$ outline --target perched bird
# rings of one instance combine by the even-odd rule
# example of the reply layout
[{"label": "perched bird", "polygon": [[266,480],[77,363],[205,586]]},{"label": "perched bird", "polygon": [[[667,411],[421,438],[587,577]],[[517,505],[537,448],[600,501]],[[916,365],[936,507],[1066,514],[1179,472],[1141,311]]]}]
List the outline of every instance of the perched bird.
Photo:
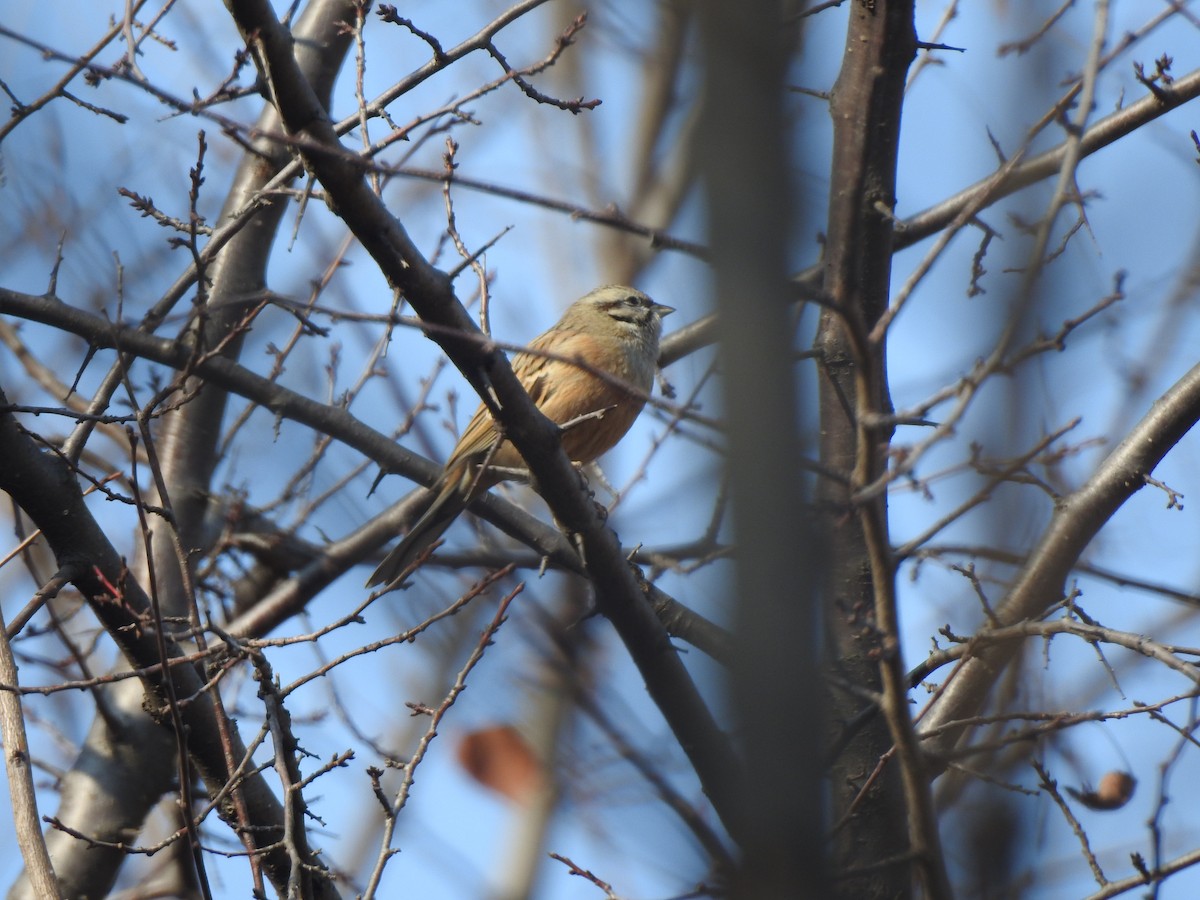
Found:
[{"label": "perched bird", "polygon": [[[513,371],[541,412],[558,425],[569,424],[562,434],[562,445],[572,462],[589,463],[610,449],[626,434],[644,406],[643,396],[651,390],[657,365],[663,318],[674,309],[657,303],[643,293],[627,286],[609,285],[595,289],[571,305],[557,324],[534,340],[511,360]],[[518,451],[506,440],[502,440],[486,407],[481,405],[472,417],[433,489],[434,501],[397,546],[386,557],[366,582],[367,587],[394,582],[425,548],[438,539],[474,498],[525,465]],[[619,381],[635,388],[640,396],[620,387]],[[599,377],[588,369],[610,374],[614,380]]]}]

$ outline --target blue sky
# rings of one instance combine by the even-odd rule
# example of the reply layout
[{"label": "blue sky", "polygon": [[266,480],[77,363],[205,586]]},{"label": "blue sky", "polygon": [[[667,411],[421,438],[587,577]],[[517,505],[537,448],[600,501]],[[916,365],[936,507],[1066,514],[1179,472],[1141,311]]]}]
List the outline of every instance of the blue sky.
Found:
[{"label": "blue sky", "polygon": [[[979,476],[959,469],[973,440],[998,459],[1081,416],[1068,442],[1081,446],[1051,473],[1062,490],[1077,486],[1150,402],[1195,362],[1196,305],[1170,306],[1180,267],[1194,259],[1194,223],[1200,192],[1188,130],[1198,127],[1193,103],[1085,161],[1078,172],[1091,229],[1076,236],[1043,280],[1030,329],[1055,330],[1111,290],[1114,272],[1125,270],[1127,299],[1072,336],[1067,352],[1045,355],[983,393],[953,440],[931,452],[920,469],[930,496],[898,487],[891,501],[893,541],[914,537],[979,488]],[[215,217],[237,149],[212,125],[167,113],[129,86],[108,82],[86,97],[131,115],[124,127],[61,103],[19,128],[5,144],[0,229],[7,288],[43,291],[59,233],[67,234],[60,297],[114,313],[115,253],[126,270],[126,307],[138,310],[153,301],[185,263],[162,248],[166,235],[115,195],[116,184],[150,196],[176,215],[183,212],[198,127],[206,128],[211,150],[202,210]],[[1030,34],[1044,18],[1023,5],[966,4],[941,40],[968,52],[940,54],[909,92],[905,109],[896,214],[907,217],[991,172],[997,162],[987,131],[1010,153],[1085,58],[1093,7],[1072,8],[1042,44],[1051,52],[998,57],[997,45]],[[641,101],[639,53],[649,45],[652,25],[640,3],[597,6],[577,46],[584,92],[605,102],[581,117],[514,100],[512,87],[470,106],[482,125],[457,128],[460,173],[593,206],[630,204],[628,135]],[[498,878],[514,811],[467,779],[446,749],[473,726],[522,718],[535,678],[536,618],[517,611],[477,671],[421,771],[389,871],[391,889],[433,899],[463,897]],[[990,248],[983,296],[965,296],[979,232],[961,233],[895,323],[887,345],[893,401],[906,408],[960,376],[993,345],[1019,278],[1003,269],[1024,264],[1030,243],[1010,218],[1037,219],[1049,190],[1039,185],[984,213],[1005,235]],[[453,197],[462,238],[473,248],[512,227],[485,257],[493,282],[492,331],[508,341],[526,341],[552,323],[567,302],[612,276],[593,225],[461,188]],[[571,740],[589,763],[546,843],[612,882],[622,897],[665,897],[704,875],[702,859],[671,816],[647,801],[631,772],[583,727]],[[1137,717],[1114,724],[1082,726],[1045,754],[1062,783],[1093,781],[1110,768],[1130,766],[1141,782],[1132,804],[1114,813],[1084,815],[1091,840],[1113,879],[1128,872],[1128,852],[1146,850],[1160,766],[1179,737],[1167,727]],[[1188,496],[1183,510],[1167,510],[1163,494],[1144,489],[1108,524],[1087,554],[1090,561],[1195,591],[1197,442],[1189,435],[1154,475]],[[324,758],[357,743],[330,711],[332,685],[358,724],[389,741],[409,725],[402,701],[416,698],[440,645],[433,639],[355,663],[293,697],[306,748]],[[1131,655],[1109,650],[1118,690],[1089,646],[1058,637],[1047,653],[1031,644],[1020,688],[1027,705],[1047,709],[1119,709],[1183,690],[1176,677]],[[710,516],[720,459],[691,441],[671,440],[612,517],[625,542],[665,545],[698,537]],[[228,71],[234,31],[223,13],[184,3],[169,19],[181,52],[148,46],[142,70],[184,95],[211,89]],[[601,621],[587,625],[605,702],[659,759],[686,797],[700,794],[621,648]],[[1083,896],[1090,879],[1061,816],[1044,802],[975,784],[965,803],[1016,803],[1040,897]],[[941,625],[967,632],[981,621],[980,605],[963,577],[931,562],[899,574],[907,662],[921,660]],[[308,448],[308,435],[259,413],[218,478],[264,501],[274,496]],[[1082,605],[1101,621],[1177,644],[1200,645],[1193,615],[1150,595],[1081,576]],[[1028,547],[1050,516],[1051,501],[1035,486],[1009,487],[938,539],[1018,550]],[[343,239],[337,220],[313,203],[290,252],[282,239],[271,263],[271,288],[302,300]],[[1128,63],[1170,53],[1178,75],[1200,64],[1196,30],[1181,19],[1156,33],[1101,77],[1096,117],[1143,94]],[[328,340],[307,343],[290,361],[285,383],[314,397],[331,393],[325,367],[339,345],[338,390],[353,384],[375,334],[343,326]],[[796,185],[817,231],[828,181],[829,120],[819,100],[796,94]],[[695,259],[664,252],[639,273],[638,286],[678,309],[670,328],[699,319],[711,310],[708,271]],[[105,25],[109,9],[71,4],[70,15],[46,16],[45,8],[0,1],[3,23],[69,52],[82,52]],[[364,756],[318,783],[316,809],[330,824],[326,845],[335,860],[363,838],[344,819],[370,805]],[[327,657],[406,624],[467,581],[430,576],[415,590],[374,607],[364,628],[334,633],[322,648]],[[428,56],[419,40],[372,20],[364,92],[371,97]],[[475,405],[457,372],[443,371],[434,392],[440,407],[410,446],[441,459]],[[422,248],[432,251],[444,226],[440,188],[398,179],[384,195]],[[321,298],[325,305],[382,312],[389,300],[383,279],[354,247]],[[840,62],[845,13],[836,9],[813,19],[796,80],[827,90]],[[1196,827],[1196,754],[1186,751],[1170,771],[1166,856],[1185,850]],[[401,124],[496,74],[492,63],[473,58],[396,103],[390,113]],[[368,500],[369,472],[322,512],[321,527],[336,535],[356,526],[409,489],[393,476]],[[401,11],[450,46],[496,14],[493,4],[417,4]],[[727,571],[718,566],[694,576],[663,575],[663,588],[719,620],[730,616]],[[552,4],[502,34],[500,43],[514,62],[538,59],[568,16]],[[0,77],[26,101],[62,70],[9,42],[0,56]],[[603,467],[611,484],[625,485],[665,426],[647,415]],[[363,597],[358,569],[327,590],[290,634],[330,620]],[[437,350],[418,335],[399,333],[388,357],[394,375],[433,371]],[[396,396],[382,379],[364,393],[354,412],[383,431],[394,427]],[[266,369],[266,352],[292,325],[282,313],[267,313],[249,341],[244,362]],[[62,695],[42,706],[41,716],[65,717],[68,742],[79,739],[90,711],[86,698]],[[549,863],[541,896],[592,898],[595,889]],[[80,346],[28,327],[28,340],[68,368]],[[703,210],[693,197],[669,228],[678,237],[704,240]],[[683,396],[705,371],[711,356],[698,353],[666,373]],[[1156,3],[1114,3],[1112,36],[1138,26]],[[316,665],[310,649],[296,649],[272,659],[285,683]],[[317,491],[330,486],[355,455],[338,447],[313,477]],[[897,290],[930,246],[928,241],[895,256]],[[127,511],[96,503],[112,534],[133,534]],[[529,586],[529,597],[549,606],[564,586],[552,575]],[[441,137],[416,148],[413,166],[438,167]],[[346,73],[337,85],[335,115],[353,110],[353,79]],[[1007,568],[980,563],[983,580],[998,601]],[[1168,883],[1161,896],[1190,896],[1200,881],[1189,873]],[[944,6],[921,3],[917,27],[928,37]],[[8,615],[30,588],[7,569]],[[720,674],[693,653],[688,664],[710,690]],[[70,753],[42,736],[43,752],[65,765]],[[0,375],[6,385],[21,377],[14,362],[3,360]],[[814,260],[810,242],[794,250],[797,268]],[[85,391],[103,373],[103,355],[82,380]],[[243,99],[229,111],[250,119],[257,103]],[[721,399],[709,389],[703,412],[718,415]],[[0,882],[10,882],[16,860],[0,860]],[[920,440],[917,428],[900,428],[898,445]],[[9,817],[0,815],[0,843],[11,844]],[[48,674],[31,664],[21,674],[37,684]],[[586,158],[580,149],[592,135],[601,152]],[[475,286],[467,274],[456,285],[465,299]],[[1033,788],[1032,770],[1007,776]],[[1062,139],[1051,127],[1038,149]],[[222,889],[237,897],[237,874]]]}]

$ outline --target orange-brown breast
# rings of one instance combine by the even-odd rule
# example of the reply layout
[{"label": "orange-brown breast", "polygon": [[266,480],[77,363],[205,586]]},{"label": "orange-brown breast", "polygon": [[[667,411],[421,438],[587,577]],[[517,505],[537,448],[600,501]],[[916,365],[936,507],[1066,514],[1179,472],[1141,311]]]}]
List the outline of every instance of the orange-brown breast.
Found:
[{"label": "orange-brown breast", "polygon": [[[601,416],[584,420],[567,429],[562,436],[562,444],[570,459],[577,462],[591,462],[615,445],[629,429],[645,403],[616,385],[568,362],[522,352],[513,359],[514,371],[543,414],[559,425],[589,414],[607,410]],[[594,366],[648,392],[652,384],[653,371],[635,372],[625,348],[616,338],[601,339],[577,332],[569,335],[558,332],[550,349],[559,356],[585,359]],[[481,406],[474,415],[446,467],[456,469],[456,463],[480,464],[484,460],[496,434],[490,414]],[[523,468],[524,462],[514,447],[506,440],[490,458],[490,465],[503,468]],[[502,479],[484,474],[476,491],[493,485]],[[540,339],[530,346],[538,351]],[[456,475],[463,477],[468,473],[461,469]]]}]

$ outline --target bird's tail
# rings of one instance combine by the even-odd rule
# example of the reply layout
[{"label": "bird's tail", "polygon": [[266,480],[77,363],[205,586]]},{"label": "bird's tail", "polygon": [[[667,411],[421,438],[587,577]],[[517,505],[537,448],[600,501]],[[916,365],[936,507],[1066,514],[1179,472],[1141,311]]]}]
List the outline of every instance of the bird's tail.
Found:
[{"label": "bird's tail", "polygon": [[397,580],[407,567],[429,546],[441,536],[465,508],[466,501],[455,483],[449,483],[444,486],[434,501],[395,548],[390,551],[366,582],[366,586],[388,585]]}]

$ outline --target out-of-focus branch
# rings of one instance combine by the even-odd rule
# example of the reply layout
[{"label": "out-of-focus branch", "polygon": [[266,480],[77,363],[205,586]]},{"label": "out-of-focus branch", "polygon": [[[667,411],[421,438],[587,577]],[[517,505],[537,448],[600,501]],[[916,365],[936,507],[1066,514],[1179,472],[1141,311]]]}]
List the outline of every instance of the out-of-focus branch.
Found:
[{"label": "out-of-focus branch", "polygon": [[[621,145],[631,169],[630,186],[616,214],[633,222],[650,224],[650,230],[605,229],[596,236],[603,269],[619,281],[633,283],[633,275],[646,267],[668,243],[675,249],[708,259],[704,248],[663,237],[661,233],[674,220],[683,201],[693,191],[697,175],[695,159],[695,135],[701,103],[698,97],[686,106],[681,102],[689,93],[682,86],[688,75],[687,38],[694,28],[695,10],[691,4],[666,3],[653,6],[657,21],[650,31],[654,43],[642,52],[638,77],[640,100],[637,117]],[[593,135],[582,152],[586,153],[585,170],[597,172],[605,171],[604,160],[611,151]],[[650,241],[635,241],[630,235],[647,235]],[[597,182],[593,195],[599,195],[605,187]]]},{"label": "out-of-focus branch", "polygon": [[[0,144],[21,123],[53,101],[66,96],[66,88],[80,73],[89,69],[89,63],[94,59],[110,44],[119,37],[123,29],[122,23],[114,23],[95,45],[74,61],[67,73],[62,76],[56,84],[37,99],[30,103],[18,103],[13,106],[9,120],[0,126]],[[135,15],[145,3],[145,0],[138,0],[129,7],[129,15]]]},{"label": "out-of-focus branch", "polygon": [[[649,250],[668,250],[682,253],[701,259],[709,259],[710,250],[703,245],[667,234],[662,227],[644,224],[647,217],[652,221],[670,221],[670,215],[683,199],[685,185],[674,183],[659,185],[656,194],[656,209],[648,213],[639,207],[627,213],[618,208],[591,209],[579,204],[459,174],[407,166],[395,168],[380,164],[374,170],[417,180],[451,184],[521,203],[564,214],[573,220],[593,223],[627,235],[634,235],[645,239],[643,246]],[[676,194],[667,193],[667,188],[675,188]]]},{"label": "out-of-focus branch", "polygon": [[0,615],[0,736],[3,740],[3,751],[18,847],[25,865],[28,881],[41,897],[56,900],[60,894],[41,829],[32,772],[32,758],[26,733],[17,669],[10,642],[6,634],[2,615]]},{"label": "out-of-focus branch", "polygon": [[729,421],[728,475],[738,553],[734,586],[737,620],[731,688],[746,764],[737,782],[742,854],[730,885],[732,897],[827,897],[820,737],[825,727],[817,661],[823,552],[796,460],[801,456],[797,422],[802,422],[789,317],[786,251],[793,229],[802,225],[801,213],[794,209],[787,138],[791,125],[784,110],[788,39],[779,27],[779,5],[768,2],[734,4],[711,0],[696,5],[702,49],[704,105],[693,148],[703,180],[705,210],[716,274],[721,366]]}]

